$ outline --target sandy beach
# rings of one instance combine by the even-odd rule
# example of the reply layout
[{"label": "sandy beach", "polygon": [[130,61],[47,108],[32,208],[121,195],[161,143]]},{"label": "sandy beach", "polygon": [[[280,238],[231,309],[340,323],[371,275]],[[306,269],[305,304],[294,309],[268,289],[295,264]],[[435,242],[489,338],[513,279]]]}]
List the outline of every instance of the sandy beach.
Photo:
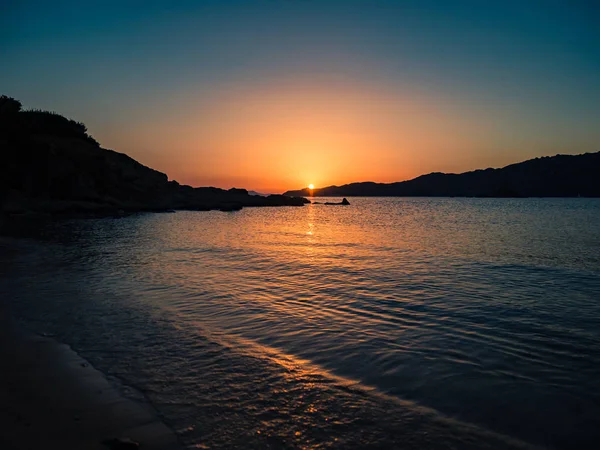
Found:
[{"label": "sandy beach", "polygon": [[[117,439],[128,439],[139,444],[139,449],[158,450],[178,449],[182,447],[174,434],[159,418],[151,406],[125,398],[112,386],[104,375],[93,367],[69,347],[50,338],[36,335],[25,329],[12,320],[2,317],[0,321],[0,356],[2,363],[0,374],[0,446],[3,450],[48,449],[108,449],[112,446],[107,442]],[[135,448],[134,444],[115,446],[111,448]]]}]

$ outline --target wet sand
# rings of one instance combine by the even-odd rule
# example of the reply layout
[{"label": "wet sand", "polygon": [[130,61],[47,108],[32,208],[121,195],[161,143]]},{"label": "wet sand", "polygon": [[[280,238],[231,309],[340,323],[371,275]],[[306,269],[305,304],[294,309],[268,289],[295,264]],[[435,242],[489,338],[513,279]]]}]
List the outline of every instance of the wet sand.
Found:
[{"label": "wet sand", "polygon": [[159,418],[151,406],[125,398],[109,382],[105,376],[67,346],[49,338],[33,334],[15,325],[13,321],[0,318],[0,448],[4,450],[44,449],[110,449],[103,441],[119,438],[127,438],[139,443],[140,450],[173,450],[182,448],[175,435]]}]

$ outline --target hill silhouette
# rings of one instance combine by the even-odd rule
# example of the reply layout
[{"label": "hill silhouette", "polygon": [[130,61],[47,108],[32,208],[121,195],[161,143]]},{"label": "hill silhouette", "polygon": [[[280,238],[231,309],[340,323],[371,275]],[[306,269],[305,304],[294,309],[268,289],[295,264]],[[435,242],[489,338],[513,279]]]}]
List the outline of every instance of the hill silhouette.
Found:
[{"label": "hill silhouette", "polygon": [[249,195],[245,189],[235,189],[225,190],[212,187],[194,188],[168,180],[167,175],[143,165],[125,154],[102,148],[89,133],[85,125],[52,112],[35,110],[23,111],[20,101],[6,96],[0,96],[0,213],[26,213],[30,212],[111,214],[138,211],[160,211],[180,209],[234,211],[246,206],[301,206],[309,201],[305,199],[278,195],[263,197]]},{"label": "hill silhouette", "polygon": [[[444,196],[479,197],[600,197],[600,152],[577,155],[560,155],[538,158],[510,165],[503,168],[478,170],[458,174],[432,173],[406,181],[391,183],[357,182],[340,186],[331,186],[313,190],[313,196]],[[311,196],[309,188],[304,189],[287,191],[284,195],[301,196]]]}]

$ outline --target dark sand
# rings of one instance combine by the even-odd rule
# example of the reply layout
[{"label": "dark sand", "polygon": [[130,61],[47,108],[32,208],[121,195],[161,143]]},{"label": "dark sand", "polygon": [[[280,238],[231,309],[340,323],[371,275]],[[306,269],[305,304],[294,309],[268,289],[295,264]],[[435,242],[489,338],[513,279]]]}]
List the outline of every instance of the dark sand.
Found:
[{"label": "dark sand", "polygon": [[115,438],[128,438],[139,443],[141,450],[169,450],[182,448],[175,435],[157,416],[150,406],[125,398],[111,385],[103,374],[95,369],[67,346],[49,338],[36,335],[19,328],[11,321],[0,317],[0,450],[43,449],[109,449],[102,441]]}]

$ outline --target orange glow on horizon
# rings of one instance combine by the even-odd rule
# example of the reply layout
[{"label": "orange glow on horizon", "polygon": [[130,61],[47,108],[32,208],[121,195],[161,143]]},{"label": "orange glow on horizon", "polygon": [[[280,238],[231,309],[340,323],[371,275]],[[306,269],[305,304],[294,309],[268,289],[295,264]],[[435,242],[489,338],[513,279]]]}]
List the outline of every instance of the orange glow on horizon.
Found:
[{"label": "orange glow on horizon", "polygon": [[311,185],[326,186],[361,181],[393,182],[411,178],[430,171],[460,169],[483,145],[485,133],[489,133],[490,125],[457,102],[412,86],[388,86],[384,84],[330,83],[315,85],[287,80],[279,83],[266,83],[244,86],[225,86],[209,93],[201,93],[176,99],[152,120],[145,120],[131,126],[117,137],[116,149],[126,152],[143,163],[168,174],[170,179],[194,186],[240,187],[270,193],[302,188],[306,179],[313,180]]}]

